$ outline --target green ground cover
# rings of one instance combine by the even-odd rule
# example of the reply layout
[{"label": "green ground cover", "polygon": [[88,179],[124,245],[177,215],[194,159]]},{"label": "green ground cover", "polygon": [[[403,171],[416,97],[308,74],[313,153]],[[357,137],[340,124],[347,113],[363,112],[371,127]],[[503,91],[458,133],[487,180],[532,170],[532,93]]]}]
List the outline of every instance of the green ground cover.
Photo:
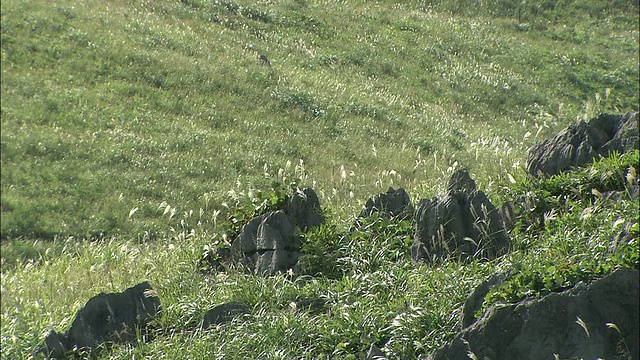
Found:
[{"label": "green ground cover", "polygon": [[[548,227],[513,234],[515,251],[494,262],[415,267],[407,260],[411,224],[380,224],[352,238],[344,234],[369,196],[402,185],[415,200],[439,193],[454,170],[465,166],[493,200],[499,204],[519,189],[535,189],[542,196],[553,196],[553,184],[533,184],[523,175],[527,147],[581,118],[588,119],[602,112],[638,111],[638,4],[632,1],[501,2],[471,6],[462,1],[173,1],[5,1],[1,4],[1,123],[2,358],[27,358],[47,329],[65,330],[86,300],[101,291],[120,291],[146,278],[158,292],[165,309],[156,341],[137,347],[118,347],[106,358],[306,358],[356,358],[373,343],[395,358],[418,358],[451,338],[456,331],[458,311],[466,294],[486,276],[517,263],[524,275],[551,281],[558,269],[584,263],[585,271],[565,273],[564,278],[603,274],[596,266],[636,266],[632,251],[612,253],[605,243],[627,222],[638,224],[637,200],[612,204],[587,194],[558,205],[554,213],[547,209]],[[314,187],[327,211],[329,224],[306,237],[309,249],[328,251],[343,273],[310,278],[254,278],[235,271],[209,276],[195,271],[204,247],[220,241],[221,225],[229,214],[275,184],[296,183]],[[210,307],[225,301],[245,301],[259,316],[207,331],[193,330],[197,321]],[[299,296],[325,298],[331,311],[322,315],[299,314],[289,304]],[[632,166],[612,161],[623,187]],[[544,291],[514,285],[512,292]],[[267,55],[271,66],[262,66],[256,56]],[[495,300],[511,297],[494,293]]]}]

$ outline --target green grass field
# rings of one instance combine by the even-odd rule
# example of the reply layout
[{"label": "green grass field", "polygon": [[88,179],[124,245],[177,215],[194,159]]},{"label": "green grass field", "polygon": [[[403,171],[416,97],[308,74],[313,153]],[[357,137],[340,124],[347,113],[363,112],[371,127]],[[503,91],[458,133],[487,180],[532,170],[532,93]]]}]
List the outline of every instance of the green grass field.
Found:
[{"label": "green grass field", "polygon": [[[542,185],[526,179],[524,168],[528,146],[577,121],[605,112],[638,111],[638,1],[495,2],[437,1],[165,1],[3,1],[1,6],[1,124],[2,358],[28,358],[47,329],[66,330],[80,307],[100,291],[119,291],[147,279],[160,295],[164,310],[157,338],[147,345],[117,347],[103,358],[358,358],[374,343],[391,358],[418,358],[448,341],[457,330],[458,311],[467,293],[485,277],[516,264],[537,277],[564,264],[581,264],[584,276],[597,276],[616,266],[639,266],[629,249],[612,253],[605,244],[625,222],[638,224],[637,202],[605,203],[586,195],[557,205],[546,228],[513,233],[514,251],[494,262],[415,267],[409,262],[410,224],[379,223],[366,233],[344,236],[367,197],[402,185],[415,201],[441,192],[455,169],[466,167],[496,205],[513,196],[512,187],[532,191]],[[221,225],[233,209],[250,206],[261,191],[294,182],[315,188],[330,224],[306,236],[308,243],[332,251],[334,263],[345,271],[338,276],[257,278],[234,271],[210,276],[195,271],[204,246],[221,242]],[[249,319],[205,331],[194,330],[205,311],[224,301],[242,301],[255,308]],[[325,298],[330,311],[319,315],[295,312],[289,304],[300,296]],[[620,157],[601,165],[623,180],[636,160]],[[261,65],[258,55],[268,56],[270,66]]]}]

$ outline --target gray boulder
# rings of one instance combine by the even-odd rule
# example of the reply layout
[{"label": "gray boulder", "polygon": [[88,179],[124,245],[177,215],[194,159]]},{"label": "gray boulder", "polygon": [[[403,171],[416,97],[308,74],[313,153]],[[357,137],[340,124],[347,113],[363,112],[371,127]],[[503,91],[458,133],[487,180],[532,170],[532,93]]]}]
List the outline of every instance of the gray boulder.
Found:
[{"label": "gray boulder", "polygon": [[639,345],[638,340],[640,335],[639,310],[639,271],[629,269],[619,269],[608,276],[589,284],[580,283],[573,288],[560,293],[553,293],[540,298],[528,299],[509,305],[493,305],[481,319],[459,333],[450,344],[439,349],[427,358],[432,360],[449,359],[465,359],[471,357],[479,359],[546,359],[553,360],[557,357],[563,359],[575,358],[594,359],[598,358],[609,359],[639,359]]},{"label": "gray boulder", "polygon": [[640,148],[639,144],[638,113],[629,113],[622,115],[603,114],[587,122],[581,121],[566,128],[551,139],[536,143],[528,150],[527,171],[535,176],[541,175],[546,176],[554,175],[573,167],[583,166],[592,162],[598,156],[607,156],[614,151],[622,153]]},{"label": "gray boulder", "polygon": [[242,265],[249,271],[262,276],[269,276],[291,269],[297,263],[300,256],[300,242],[299,231],[305,232],[324,223],[324,218],[317,195],[310,187],[296,192],[288,201],[285,210],[271,211],[254,218],[244,225],[240,233],[232,244],[230,254],[231,260]]},{"label": "gray boulder", "polygon": [[234,319],[241,316],[250,314],[251,310],[248,306],[243,303],[239,302],[229,302],[217,306],[207,312],[204,317],[203,322],[203,328],[209,327],[213,325],[217,325],[232,321]]},{"label": "gray boulder", "polygon": [[231,256],[234,261],[243,265],[246,269],[259,275],[268,276],[290,269],[295,265],[300,255],[300,241],[299,237],[285,212],[280,210],[269,212],[254,218],[244,225],[241,232],[231,246]]},{"label": "gray boulder", "polygon": [[153,291],[148,282],[143,282],[120,293],[101,293],[93,297],[78,312],[69,330],[62,335],[53,331],[49,332],[38,352],[42,353],[48,358],[64,358],[69,351],[76,349],[83,352],[90,353],[102,345],[108,346],[114,343],[136,343],[140,333],[144,338],[147,334],[148,326],[151,321],[159,312],[161,308],[160,301]]},{"label": "gray boulder", "polygon": [[474,290],[466,299],[462,310],[460,322],[462,329],[466,328],[476,321],[475,314],[480,310],[481,310],[484,303],[484,299],[491,289],[501,285],[510,275],[512,271],[508,271],[492,275],[489,279],[484,281],[478,286]]},{"label": "gray boulder", "polygon": [[447,185],[447,192],[450,193],[461,192],[470,193],[478,189],[475,182],[470,176],[467,170],[461,169],[453,173]]},{"label": "gray boulder", "polygon": [[413,213],[413,206],[410,197],[403,188],[399,188],[396,190],[391,186],[386,192],[387,193],[380,194],[368,199],[364,207],[359,216],[359,218],[364,218],[370,216],[375,213],[379,213],[388,218],[407,217]]},{"label": "gray boulder", "polygon": [[66,335],[58,333],[53,330],[49,330],[45,336],[43,343],[36,352],[32,358],[37,358],[37,354],[41,353],[48,359],[62,359],[66,357],[66,353],[74,348],[70,343]]},{"label": "gray boulder", "polygon": [[304,188],[306,189],[296,191],[289,199],[285,211],[289,218],[292,225],[299,228],[302,232],[306,232],[311,229],[320,225],[324,222],[324,218],[318,197],[314,190],[310,188]]},{"label": "gray boulder", "polygon": [[509,239],[499,212],[482,191],[476,190],[476,186],[466,170],[460,170],[453,174],[448,187],[448,191],[445,195],[422,200],[419,204],[415,214],[415,238],[412,248],[412,260],[432,262],[453,256],[462,260],[468,260],[472,258],[482,258],[491,259],[503,255],[509,248]]}]

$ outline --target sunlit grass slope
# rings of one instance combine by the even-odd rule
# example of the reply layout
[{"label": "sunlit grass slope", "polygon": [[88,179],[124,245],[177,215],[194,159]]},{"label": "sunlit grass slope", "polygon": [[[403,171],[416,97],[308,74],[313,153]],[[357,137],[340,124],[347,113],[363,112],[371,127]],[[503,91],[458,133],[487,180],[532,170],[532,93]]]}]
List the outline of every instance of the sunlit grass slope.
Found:
[{"label": "sunlit grass slope", "polygon": [[[25,359],[37,348],[47,330],[65,331],[70,326],[76,312],[91,297],[100,292],[117,292],[144,280],[149,280],[164,305],[153,341],[135,346],[117,346],[100,356],[104,359],[163,358],[222,359],[362,359],[371,346],[377,346],[388,359],[419,359],[451,339],[459,329],[459,316],[465,298],[476,285],[496,272],[512,270],[515,277],[503,290],[491,294],[492,301],[515,301],[524,296],[535,296],[570,287],[578,281],[603,276],[621,266],[639,269],[638,198],[612,202],[592,195],[592,189],[606,190],[607,186],[625,187],[639,156],[637,152],[620,158],[616,157],[574,174],[558,176],[541,183],[516,175],[516,183],[498,184],[509,188],[508,192],[498,191],[500,198],[530,193],[553,208],[544,213],[545,228],[524,222],[512,232],[512,250],[496,261],[463,263],[451,261],[431,266],[410,263],[411,223],[369,218],[358,231],[348,231],[342,223],[330,217],[327,225],[305,235],[302,248],[323,260],[317,267],[323,275],[292,277],[283,274],[264,279],[233,269],[223,273],[201,273],[196,270],[203,246],[210,240],[207,231],[184,232],[161,240],[141,244],[121,236],[80,244],[72,239],[56,240],[49,249],[34,261],[3,264],[1,340],[2,358]],[[200,328],[204,313],[218,304],[238,300],[253,308],[250,316],[207,329]],[[314,313],[294,305],[300,299],[319,299],[325,302],[324,310]],[[625,228],[631,236],[629,240],[614,246],[612,241]]]},{"label": "sunlit grass slope", "polygon": [[[501,178],[508,167],[521,165],[527,145],[599,110],[637,110],[638,79],[637,62],[637,8],[624,2],[612,2],[607,6],[572,1],[553,9],[510,4],[474,9],[453,2],[426,7],[422,2],[206,1],[7,1],[2,3],[2,238],[97,237],[118,234],[153,237],[168,231],[160,204],[165,202],[178,212],[204,210],[202,221],[210,222],[213,210],[230,201],[227,192],[284,180],[277,174],[290,161],[290,181],[297,164],[305,182],[316,187],[323,202],[350,214],[370,195],[392,186],[405,186],[413,197],[434,192],[453,163],[470,168],[483,186]],[[270,58],[271,67],[261,66],[256,58],[260,53]]]},{"label": "sunlit grass slope", "polygon": [[[529,288],[512,283],[508,293],[491,294],[494,300],[546,292],[606,273],[619,266],[638,267],[638,200],[607,202],[590,192],[599,179],[612,179],[622,188],[631,181],[638,153],[605,160],[584,171],[539,182],[525,177],[526,148],[581,118],[588,119],[600,112],[638,111],[638,3],[633,1],[520,2],[414,1],[131,1],[1,1],[1,220],[1,358],[28,359],[48,330],[66,331],[79,308],[98,292],[116,292],[148,279],[164,304],[154,341],[136,346],[117,346],[99,358],[206,359],[316,359],[361,358],[373,344],[391,359],[418,359],[454,337],[463,299],[479,282],[497,271],[516,268],[522,277],[554,288]],[[370,218],[360,230],[348,231],[364,200],[392,186],[403,186],[415,200],[441,192],[452,171],[465,166],[497,205],[518,195],[533,194],[554,206],[542,215],[547,227],[522,225],[512,232],[513,251],[498,260],[465,264],[454,261],[419,267],[409,261],[412,223]],[[224,273],[201,273],[197,269],[204,248],[224,242],[221,224],[237,205],[250,212],[261,191],[295,183],[314,187],[326,211],[327,225],[304,235],[303,245],[321,276],[259,278],[234,269]],[[206,331],[198,327],[206,310],[226,301],[241,301],[253,308],[252,315]],[[315,315],[291,305],[301,298],[325,300],[325,311]],[[630,242],[612,249],[610,239],[626,227],[633,236]],[[257,55],[267,56],[271,66],[262,65]]]}]

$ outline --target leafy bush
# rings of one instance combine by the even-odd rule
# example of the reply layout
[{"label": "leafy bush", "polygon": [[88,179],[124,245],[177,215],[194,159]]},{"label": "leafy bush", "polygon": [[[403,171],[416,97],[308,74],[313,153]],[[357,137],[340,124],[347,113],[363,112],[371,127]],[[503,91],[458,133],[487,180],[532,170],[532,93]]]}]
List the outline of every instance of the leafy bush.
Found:
[{"label": "leafy bush", "polygon": [[342,239],[344,235],[340,234],[336,225],[329,223],[325,223],[318,227],[313,229],[302,235],[301,248],[301,257],[299,258],[297,267],[299,275],[321,276],[330,279],[337,279],[344,275],[345,269],[339,266],[338,260],[341,254],[340,252]]},{"label": "leafy bush", "polygon": [[370,273],[383,270],[392,264],[407,260],[410,255],[410,247],[412,243],[413,228],[411,220],[391,220],[376,213],[366,218],[358,219],[357,224],[345,232],[340,232],[337,225],[329,223],[325,224],[302,235],[301,257],[299,261],[301,275],[323,276],[329,278],[338,278],[342,276],[357,273]]},{"label": "leafy bush", "polygon": [[408,260],[410,256],[410,249],[413,239],[413,231],[412,220],[390,219],[376,213],[364,219],[358,219],[358,224],[349,231],[342,239],[341,250],[342,256],[339,260],[340,264],[352,273],[370,273],[384,269],[391,264]]},{"label": "leafy bush", "polygon": [[[488,293],[479,315],[492,304],[498,302],[513,303],[530,296],[538,296],[572,287],[580,281],[588,282],[606,275],[620,267],[640,269],[638,248],[639,244],[637,198],[630,198],[620,201],[608,200],[603,193],[610,191],[628,191],[631,186],[637,186],[636,170],[640,152],[636,150],[622,155],[615,154],[595,161],[592,165],[548,178],[537,179],[527,176],[522,178],[505,191],[511,196],[525,196],[528,200],[518,224],[512,233],[515,244],[522,244],[523,240],[528,243],[522,250],[532,252],[536,261],[514,261],[512,267],[513,271],[506,281]],[[537,237],[545,239],[543,244]]]},{"label": "leafy bush", "polygon": [[612,191],[629,191],[631,185],[638,185],[638,179],[636,173],[640,167],[640,151],[636,150],[631,152],[620,154],[614,153],[607,157],[596,159],[593,164],[583,168],[576,169],[546,178],[534,178],[530,176],[524,176],[513,184],[504,185],[502,199],[512,201],[517,198],[516,204],[521,215],[522,215],[516,226],[515,232],[529,231],[535,228],[543,229],[545,216],[560,209],[568,210],[576,202],[593,202],[603,197],[605,193]]},{"label": "leafy bush", "polygon": [[[491,305],[497,302],[510,303],[515,303],[526,297],[535,297],[547,294],[551,292],[558,292],[572,287],[580,281],[588,282],[611,273],[617,266],[630,265],[628,259],[623,260],[620,255],[606,260],[584,259],[580,260],[576,259],[560,264],[557,259],[544,262],[535,267],[526,267],[516,264],[510,278],[498,287],[487,294],[481,311],[475,315],[480,315]],[[637,240],[625,246],[637,250]],[[637,256],[634,265],[638,269]],[[623,252],[628,256],[626,248]]]}]

